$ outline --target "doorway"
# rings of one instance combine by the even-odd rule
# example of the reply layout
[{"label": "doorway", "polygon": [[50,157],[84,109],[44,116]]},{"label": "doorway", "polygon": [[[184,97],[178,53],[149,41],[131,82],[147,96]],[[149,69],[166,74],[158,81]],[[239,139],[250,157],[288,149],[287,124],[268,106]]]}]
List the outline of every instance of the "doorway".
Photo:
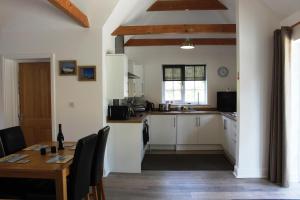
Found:
[{"label": "doorway", "polygon": [[29,145],[50,141],[52,140],[52,130],[51,126],[52,122],[51,114],[51,81],[50,62],[32,62],[28,63],[19,63],[19,96],[20,112],[19,117],[20,121],[20,125],[24,133],[26,144]]}]

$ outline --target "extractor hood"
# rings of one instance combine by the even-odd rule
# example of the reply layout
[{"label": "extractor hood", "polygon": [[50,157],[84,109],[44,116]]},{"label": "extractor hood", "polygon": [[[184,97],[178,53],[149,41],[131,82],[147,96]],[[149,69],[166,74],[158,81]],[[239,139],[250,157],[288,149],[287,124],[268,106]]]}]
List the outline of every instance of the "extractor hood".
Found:
[{"label": "extractor hood", "polygon": [[128,72],[128,79],[140,79],[140,77],[132,73]]}]

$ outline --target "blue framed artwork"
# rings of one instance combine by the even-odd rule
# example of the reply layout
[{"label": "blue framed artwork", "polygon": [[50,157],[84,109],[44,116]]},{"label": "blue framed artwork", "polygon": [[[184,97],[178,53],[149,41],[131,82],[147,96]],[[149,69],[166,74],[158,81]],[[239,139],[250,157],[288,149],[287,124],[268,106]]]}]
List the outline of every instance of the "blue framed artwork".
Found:
[{"label": "blue framed artwork", "polygon": [[75,60],[61,60],[63,61],[59,61],[59,74],[63,76],[72,75],[77,75],[77,61]]},{"label": "blue framed artwork", "polygon": [[79,66],[78,69],[79,69],[78,78],[79,81],[96,81],[96,66]]}]

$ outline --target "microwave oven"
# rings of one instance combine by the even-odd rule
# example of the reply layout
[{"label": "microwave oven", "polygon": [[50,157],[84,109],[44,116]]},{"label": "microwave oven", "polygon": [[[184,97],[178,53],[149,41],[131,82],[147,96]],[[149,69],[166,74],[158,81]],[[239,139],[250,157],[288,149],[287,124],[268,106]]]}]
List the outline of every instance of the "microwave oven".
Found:
[{"label": "microwave oven", "polygon": [[236,112],[237,108],[237,96],[236,92],[217,92],[217,107],[218,111],[225,112]]},{"label": "microwave oven", "polygon": [[130,116],[130,110],[129,106],[108,106],[108,118],[111,120],[128,120]]}]

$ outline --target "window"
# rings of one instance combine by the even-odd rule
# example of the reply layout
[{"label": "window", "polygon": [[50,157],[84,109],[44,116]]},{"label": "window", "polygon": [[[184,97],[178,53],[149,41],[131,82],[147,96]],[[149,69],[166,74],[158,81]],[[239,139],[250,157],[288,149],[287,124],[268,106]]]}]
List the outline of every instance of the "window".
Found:
[{"label": "window", "polygon": [[206,69],[206,65],[163,65],[163,77],[164,85],[163,91],[164,101],[172,101],[173,103],[184,104],[190,103],[191,104],[207,104],[207,92]]}]

